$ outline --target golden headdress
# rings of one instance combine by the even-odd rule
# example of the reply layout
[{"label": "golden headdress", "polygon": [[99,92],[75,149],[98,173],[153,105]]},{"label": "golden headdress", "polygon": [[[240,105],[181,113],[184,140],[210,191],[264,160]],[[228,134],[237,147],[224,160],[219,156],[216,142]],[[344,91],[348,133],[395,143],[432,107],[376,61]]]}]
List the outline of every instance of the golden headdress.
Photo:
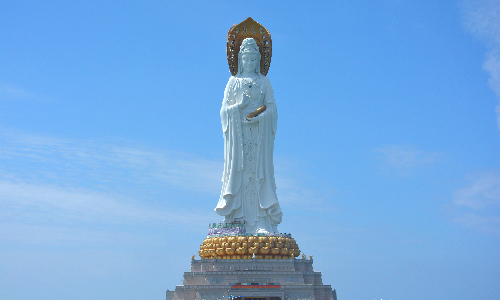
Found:
[{"label": "golden headdress", "polygon": [[259,51],[261,55],[260,70],[260,74],[267,75],[270,65],[272,53],[272,42],[270,32],[264,27],[250,17],[237,25],[235,25],[229,30],[227,40],[227,58],[230,71],[233,76],[237,74],[238,70],[238,54],[242,43],[245,38],[253,38],[256,42],[259,48]]}]

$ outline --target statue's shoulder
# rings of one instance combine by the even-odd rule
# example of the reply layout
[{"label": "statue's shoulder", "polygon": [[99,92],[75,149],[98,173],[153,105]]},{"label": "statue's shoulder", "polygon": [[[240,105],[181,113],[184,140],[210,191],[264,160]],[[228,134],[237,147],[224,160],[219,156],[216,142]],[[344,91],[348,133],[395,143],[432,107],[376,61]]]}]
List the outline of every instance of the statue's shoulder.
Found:
[{"label": "statue's shoulder", "polygon": [[271,83],[268,77],[264,75],[260,74],[259,73],[259,78],[264,84],[268,84],[270,85]]},{"label": "statue's shoulder", "polygon": [[271,81],[270,80],[267,76],[261,75],[262,76],[261,81],[263,85],[266,89],[270,88],[272,89]]},{"label": "statue's shoulder", "polygon": [[234,87],[235,83],[237,82],[237,78],[235,76],[231,76],[228,81],[227,86],[228,87]]},{"label": "statue's shoulder", "polygon": [[233,89],[237,80],[234,76],[231,76],[228,81],[227,85],[226,86],[226,90],[229,89]]}]

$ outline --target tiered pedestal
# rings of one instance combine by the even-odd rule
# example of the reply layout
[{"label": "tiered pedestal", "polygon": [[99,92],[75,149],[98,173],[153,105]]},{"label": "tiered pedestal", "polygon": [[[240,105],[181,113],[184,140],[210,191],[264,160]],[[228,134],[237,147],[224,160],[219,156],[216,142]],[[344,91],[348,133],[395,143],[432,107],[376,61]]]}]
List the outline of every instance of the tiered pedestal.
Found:
[{"label": "tiered pedestal", "polygon": [[191,271],[184,273],[183,285],[176,286],[175,291],[167,291],[166,300],[301,300],[337,300],[336,291],[332,289],[330,285],[323,285],[320,272],[313,271],[313,259],[254,259],[204,259],[191,261]]}]

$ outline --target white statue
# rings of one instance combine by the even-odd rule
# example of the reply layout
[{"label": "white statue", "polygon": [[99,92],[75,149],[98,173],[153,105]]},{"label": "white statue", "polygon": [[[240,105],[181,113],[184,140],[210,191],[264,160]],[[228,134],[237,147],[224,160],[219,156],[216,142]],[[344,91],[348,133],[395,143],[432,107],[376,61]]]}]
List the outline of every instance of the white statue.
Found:
[{"label": "white statue", "polygon": [[[273,156],[274,140],[277,127],[277,111],[270,80],[260,73],[260,66],[261,56],[256,40],[247,37],[242,43],[238,55],[238,71],[235,76],[231,76],[225,89],[222,107],[220,112],[224,139],[224,170],[222,179],[223,183],[220,199],[215,210],[218,214],[225,217],[224,222],[244,221],[247,233],[268,233],[277,232],[277,225],[282,221],[282,213],[278,202],[274,175]],[[252,118],[246,117],[263,106],[267,107],[264,111]]]}]

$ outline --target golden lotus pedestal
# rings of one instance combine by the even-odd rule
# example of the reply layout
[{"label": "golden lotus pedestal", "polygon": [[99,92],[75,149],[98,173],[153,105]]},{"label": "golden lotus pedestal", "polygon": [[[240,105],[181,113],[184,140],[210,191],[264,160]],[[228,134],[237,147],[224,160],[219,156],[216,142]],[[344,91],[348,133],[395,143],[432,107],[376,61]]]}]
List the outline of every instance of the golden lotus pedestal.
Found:
[{"label": "golden lotus pedestal", "polygon": [[203,259],[250,259],[254,257],[257,259],[285,259],[299,257],[300,251],[295,239],[287,237],[263,236],[223,236],[221,237],[212,237],[206,238],[200,246],[199,256]]}]

